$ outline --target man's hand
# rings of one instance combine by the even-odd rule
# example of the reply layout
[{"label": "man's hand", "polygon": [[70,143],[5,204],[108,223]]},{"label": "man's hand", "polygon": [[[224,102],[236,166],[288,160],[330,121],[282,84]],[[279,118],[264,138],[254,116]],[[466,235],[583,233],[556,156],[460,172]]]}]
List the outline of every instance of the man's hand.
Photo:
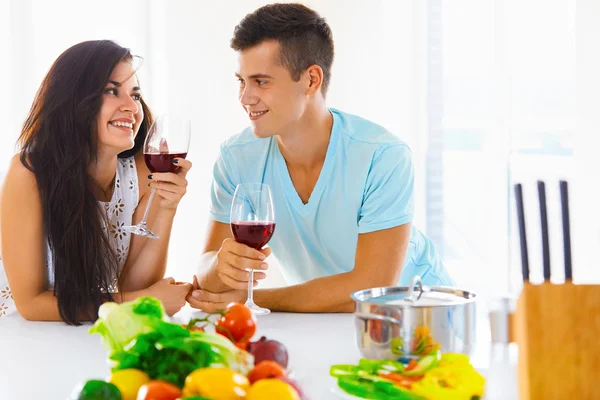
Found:
[{"label": "man's hand", "polygon": [[264,261],[271,253],[270,247],[260,250],[256,250],[243,244],[236,242],[234,239],[228,238],[222,241],[221,247],[217,253],[217,261],[215,268],[217,275],[221,281],[232,289],[243,290],[247,290],[250,274],[247,269],[259,270],[254,272],[254,286],[259,282],[256,281],[266,278],[266,274],[262,272],[268,268],[268,264]]},{"label": "man's hand", "polygon": [[232,290],[220,293],[214,293],[201,289],[197,289],[197,282],[195,279],[194,291],[187,296],[186,299],[193,308],[196,308],[208,313],[224,310],[227,306],[229,304],[233,302],[245,302],[247,295],[247,290]]}]

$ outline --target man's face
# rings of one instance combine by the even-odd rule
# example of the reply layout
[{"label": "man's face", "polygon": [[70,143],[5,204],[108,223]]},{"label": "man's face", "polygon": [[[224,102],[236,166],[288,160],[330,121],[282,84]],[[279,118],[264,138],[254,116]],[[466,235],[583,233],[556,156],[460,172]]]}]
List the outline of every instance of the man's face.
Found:
[{"label": "man's face", "polygon": [[288,132],[294,130],[294,125],[303,115],[308,99],[305,79],[300,79],[297,83],[293,80],[289,71],[286,67],[279,64],[279,42],[270,40],[253,47],[239,52],[237,76],[239,80],[239,100],[250,120],[255,136],[262,138],[278,135],[284,135]]}]

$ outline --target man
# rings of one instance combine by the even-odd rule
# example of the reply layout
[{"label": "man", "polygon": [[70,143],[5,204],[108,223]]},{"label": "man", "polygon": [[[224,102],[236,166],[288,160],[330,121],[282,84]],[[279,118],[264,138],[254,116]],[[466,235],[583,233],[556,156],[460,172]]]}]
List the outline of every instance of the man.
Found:
[{"label": "man", "polygon": [[[214,170],[209,231],[195,290],[187,299],[192,306],[208,311],[222,309],[231,301],[245,301],[250,268],[256,269],[255,279],[264,279],[267,266],[265,260],[272,251],[280,261],[283,275],[290,287],[256,290],[253,298],[259,306],[281,311],[306,312],[351,312],[355,309],[349,295],[356,290],[380,286],[407,285],[415,274],[421,275],[426,285],[454,285],[431,241],[410,224],[413,218],[413,165],[411,152],[406,144],[380,126],[361,118],[328,108],[325,101],[334,54],[332,34],[328,24],[314,11],[300,4],[273,4],[262,7],[245,17],[235,29],[231,47],[239,53],[239,99],[250,120],[251,126],[222,145]],[[229,226],[229,215],[233,194],[238,183],[261,182],[271,185],[276,218],[276,231],[267,248],[258,251],[234,241]]]}]

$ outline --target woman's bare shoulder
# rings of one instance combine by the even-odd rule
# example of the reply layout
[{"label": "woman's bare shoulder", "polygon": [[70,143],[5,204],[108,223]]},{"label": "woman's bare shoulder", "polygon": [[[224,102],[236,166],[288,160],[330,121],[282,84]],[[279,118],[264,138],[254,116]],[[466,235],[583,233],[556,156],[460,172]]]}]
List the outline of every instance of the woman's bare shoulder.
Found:
[{"label": "woman's bare shoulder", "polygon": [[[21,159],[21,153],[16,153],[11,159],[8,170],[4,178],[3,188],[16,186],[15,189],[25,190],[26,191],[34,189],[36,193],[38,192],[37,183],[35,175],[23,162]],[[28,158],[26,157],[25,161],[28,162]]]},{"label": "woman's bare shoulder", "polygon": [[0,188],[0,226],[7,228],[10,232],[14,226],[23,224],[29,227],[41,223],[42,206],[36,179],[35,174],[22,163],[20,158],[20,154],[16,154],[12,158],[7,172]]}]

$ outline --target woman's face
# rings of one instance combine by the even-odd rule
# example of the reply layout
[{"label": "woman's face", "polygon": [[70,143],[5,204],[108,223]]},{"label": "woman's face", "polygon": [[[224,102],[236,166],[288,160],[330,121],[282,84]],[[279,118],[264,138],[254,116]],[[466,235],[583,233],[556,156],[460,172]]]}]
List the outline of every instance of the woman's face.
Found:
[{"label": "woman's face", "polygon": [[130,149],[134,146],[134,141],[144,116],[141,101],[141,90],[133,67],[127,62],[119,62],[113,71],[103,94],[101,107],[97,119],[98,145],[104,150],[113,151],[117,153]]}]

